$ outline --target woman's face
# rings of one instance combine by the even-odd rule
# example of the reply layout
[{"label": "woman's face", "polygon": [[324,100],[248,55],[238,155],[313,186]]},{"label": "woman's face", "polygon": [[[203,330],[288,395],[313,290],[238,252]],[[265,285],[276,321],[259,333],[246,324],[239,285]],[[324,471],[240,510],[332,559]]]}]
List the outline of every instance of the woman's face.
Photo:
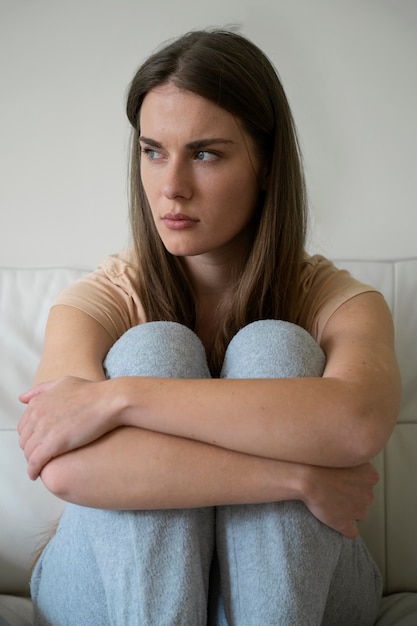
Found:
[{"label": "woman's face", "polygon": [[233,115],[209,101],[188,91],[179,90],[171,82],[149,91],[143,102],[140,116],[141,178],[158,232],[167,250],[174,255],[185,256],[208,255],[221,258],[225,255],[229,259],[233,254],[240,255],[245,241],[245,232],[254,212],[260,187],[260,166],[252,139]]}]

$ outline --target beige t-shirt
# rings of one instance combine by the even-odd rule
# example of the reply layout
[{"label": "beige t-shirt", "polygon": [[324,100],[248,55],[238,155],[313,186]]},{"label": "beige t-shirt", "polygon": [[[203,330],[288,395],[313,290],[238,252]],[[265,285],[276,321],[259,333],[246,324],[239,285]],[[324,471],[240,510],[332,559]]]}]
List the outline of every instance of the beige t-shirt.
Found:
[{"label": "beige t-shirt", "polygon": [[[104,259],[95,271],[78,280],[59,295],[54,304],[62,304],[75,307],[87,313],[103,326],[115,341],[130,328],[147,320],[137,292],[136,279],[137,272],[134,266],[132,253],[128,251]],[[303,327],[319,342],[324,328],[331,315],[344,303],[355,296],[375,289],[356,280],[345,270],[339,270],[330,261],[319,255],[305,257],[301,278],[296,323]]]}]

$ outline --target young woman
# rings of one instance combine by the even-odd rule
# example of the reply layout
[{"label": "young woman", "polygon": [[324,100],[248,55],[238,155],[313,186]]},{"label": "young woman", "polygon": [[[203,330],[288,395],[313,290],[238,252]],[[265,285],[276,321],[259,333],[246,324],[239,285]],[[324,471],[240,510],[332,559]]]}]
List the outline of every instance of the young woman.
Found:
[{"label": "young woman", "polygon": [[380,575],[359,536],[356,520],[364,520],[378,476],[369,461],[386,444],[396,419],[400,393],[390,313],[381,295],[322,258],[305,254],[305,196],[301,163],[292,117],[281,84],[270,62],[256,46],[235,32],[215,31],[192,32],[156,51],[137,72],[128,94],[127,113],[132,126],[131,193],[132,251],[106,259],[99,269],[62,293],[51,311],[35,386],[20,398],[27,406],[18,428],[31,479],[41,477],[48,489],[68,502],[57,532],[44,551],[33,573],[32,592],[37,624],[187,625],[372,624],[376,618],[381,591]]}]

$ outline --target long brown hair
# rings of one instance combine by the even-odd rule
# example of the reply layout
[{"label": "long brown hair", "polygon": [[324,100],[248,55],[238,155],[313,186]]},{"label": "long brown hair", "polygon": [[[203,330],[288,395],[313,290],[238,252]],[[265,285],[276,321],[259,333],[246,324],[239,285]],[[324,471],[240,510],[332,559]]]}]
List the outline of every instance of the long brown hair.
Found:
[{"label": "long brown hair", "polygon": [[204,97],[236,116],[253,139],[262,163],[266,165],[269,172],[266,189],[260,192],[253,233],[253,240],[234,283],[229,289],[227,298],[220,305],[217,333],[209,358],[213,374],[218,375],[228,342],[240,328],[255,320],[271,318],[293,321],[304,250],[306,229],[306,205],[304,179],[297,136],[290,108],[276,70],[261,50],[246,38],[232,31],[211,30],[191,32],[166,45],[149,57],[138,70],[130,86],[127,102],[127,115],[133,128],[130,170],[130,212],[133,240],[138,266],[139,292],[148,320],[170,320],[179,322],[195,330],[196,316],[193,294],[182,259],[169,254],[162,243],[155,227],[140,176],[140,112],[143,99],[150,90],[169,81],[178,87]]}]

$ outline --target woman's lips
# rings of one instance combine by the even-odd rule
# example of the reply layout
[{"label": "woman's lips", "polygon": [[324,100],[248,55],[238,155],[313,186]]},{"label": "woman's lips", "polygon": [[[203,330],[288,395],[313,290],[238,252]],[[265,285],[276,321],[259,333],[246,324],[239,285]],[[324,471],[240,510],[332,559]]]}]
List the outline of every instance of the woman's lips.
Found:
[{"label": "woman's lips", "polygon": [[199,220],[191,218],[185,214],[177,213],[168,213],[163,216],[162,220],[164,224],[167,228],[175,230],[179,230],[189,228],[195,225]]}]

